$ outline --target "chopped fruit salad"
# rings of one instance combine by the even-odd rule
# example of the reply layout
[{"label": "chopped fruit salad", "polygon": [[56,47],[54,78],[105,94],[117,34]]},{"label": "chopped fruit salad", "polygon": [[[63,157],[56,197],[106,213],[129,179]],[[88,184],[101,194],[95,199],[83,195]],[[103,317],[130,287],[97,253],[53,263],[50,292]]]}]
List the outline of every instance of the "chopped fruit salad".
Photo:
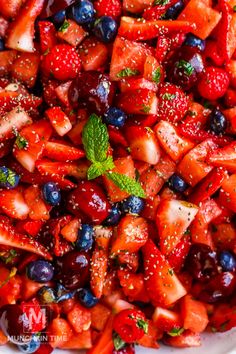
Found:
[{"label": "chopped fruit salad", "polygon": [[236,327],[236,0],[0,0],[0,345],[14,344],[21,353],[51,354],[55,348],[84,350],[89,354],[135,354],[135,345],[158,349],[161,344],[179,348],[201,346],[201,332],[224,332]]}]

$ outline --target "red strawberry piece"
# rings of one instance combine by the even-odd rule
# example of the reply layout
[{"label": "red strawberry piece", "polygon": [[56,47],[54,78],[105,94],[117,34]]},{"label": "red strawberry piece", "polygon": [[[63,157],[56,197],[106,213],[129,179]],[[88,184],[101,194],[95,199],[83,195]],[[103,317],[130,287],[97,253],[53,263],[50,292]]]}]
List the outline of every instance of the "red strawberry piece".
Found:
[{"label": "red strawberry piece", "polygon": [[70,221],[62,228],[60,232],[63,237],[68,241],[71,242],[76,242],[76,241],[78,237],[78,233],[81,225],[81,221],[77,218],[75,218]]},{"label": "red strawberry piece", "polygon": [[53,348],[48,344],[44,344],[42,343],[39,348],[35,353],[36,354],[51,354],[53,352]]},{"label": "red strawberry piece", "polygon": [[162,15],[164,15],[167,10],[176,3],[176,0],[171,0],[166,3],[161,4],[159,5],[146,8],[143,13],[143,18],[147,20],[155,20],[160,19]]},{"label": "red strawberry piece", "polygon": [[236,178],[236,174],[232,174],[229,178],[224,180],[222,184],[222,187],[220,191],[220,201],[222,204],[222,205],[231,210],[234,212],[236,212],[236,193],[235,188]]},{"label": "red strawberry piece", "polygon": [[27,235],[17,233],[13,227],[9,224],[9,220],[5,217],[2,216],[0,219],[0,243],[3,245],[10,246],[16,248],[23,249],[23,250],[37,254],[47,259],[51,260],[52,258],[51,256],[45,247],[44,247],[39,243],[33,239],[28,237]]},{"label": "red strawberry piece", "polygon": [[148,236],[148,224],[144,218],[131,215],[126,215],[119,223],[116,231],[113,236],[111,252],[113,256],[120,253],[125,252],[136,252],[147,242]]},{"label": "red strawberry piece", "polygon": [[155,115],[157,114],[158,106],[158,101],[156,95],[156,93],[147,89],[140,89],[136,91],[129,91],[118,95],[117,100],[117,106],[127,113],[128,114],[140,114],[144,115],[151,114]]},{"label": "red strawberry piece", "polygon": [[164,35],[159,35],[157,39],[156,54],[155,56],[157,60],[161,63],[163,62],[166,57],[167,53],[171,50],[171,39],[168,37]]},{"label": "red strawberry piece", "polygon": [[48,77],[52,77],[58,80],[64,81],[72,79],[76,77],[81,68],[81,61],[79,56],[73,47],[67,44],[58,44],[51,49],[49,53],[44,56],[42,62],[42,66],[43,74]]},{"label": "red strawberry piece", "polygon": [[67,314],[67,317],[68,321],[73,329],[76,333],[80,333],[86,330],[88,330],[91,324],[91,315],[90,310],[84,307],[79,304],[76,304],[74,308]]},{"label": "red strawberry piece", "polygon": [[77,160],[85,156],[85,154],[82,150],[75,147],[67,144],[62,141],[56,141],[51,141],[47,142],[45,148],[43,152],[43,156],[45,156],[54,160],[59,161],[68,161]]},{"label": "red strawberry piece", "polygon": [[166,336],[164,339],[164,343],[169,346],[171,346],[177,348],[182,348],[197,347],[201,346],[201,339],[199,333],[195,333],[189,330],[185,330],[184,333],[178,336]]},{"label": "red strawberry piece", "polygon": [[57,88],[56,86],[55,92],[58,98],[61,102],[61,103],[67,107],[71,106],[70,105],[68,94],[69,89],[71,85],[72,81],[71,80],[66,82],[65,82],[60,85]]},{"label": "red strawberry piece", "polygon": [[207,41],[206,42],[206,46],[204,52],[204,56],[209,59],[211,59],[216,66],[222,66],[224,62],[224,57],[223,57],[220,55],[219,54],[217,46],[217,42],[213,40],[209,40]]},{"label": "red strawberry piece", "polygon": [[221,166],[225,168],[229,171],[233,173],[234,172],[236,172],[236,142],[234,142],[229,145],[220,149],[216,149],[216,150],[210,152],[207,158],[207,160],[209,164],[214,166],[219,167]]},{"label": "red strawberry piece", "polygon": [[209,321],[208,318],[207,310],[205,304],[192,298],[192,295],[188,294],[182,299],[181,304],[181,314],[184,321],[183,326],[186,329],[188,329],[196,333],[200,333],[203,332],[206,328]]},{"label": "red strawberry piece", "polygon": [[1,0],[0,3],[1,10],[1,14],[6,18],[15,18],[17,15],[21,7],[26,1],[24,0],[10,0],[6,2],[3,0]]},{"label": "red strawberry piece", "polygon": [[158,348],[160,347],[157,341],[162,338],[163,334],[162,333],[154,324],[152,320],[147,320],[148,327],[147,334],[146,332],[142,338],[138,340],[138,345],[148,348],[160,349]]},{"label": "red strawberry piece", "polygon": [[62,32],[59,28],[59,30],[57,33],[58,38],[66,42],[71,45],[71,46],[76,47],[82,42],[87,35],[87,33],[83,28],[83,27],[78,25],[75,21],[68,19],[66,22],[67,25],[65,29],[64,28]]},{"label": "red strawberry piece", "polygon": [[35,53],[20,53],[14,61],[11,67],[11,73],[12,77],[26,85],[27,87],[32,88],[35,84],[38,72],[40,60],[40,58],[39,54]]},{"label": "red strawberry piece", "polygon": [[87,174],[88,164],[83,162],[82,162],[80,166],[78,163],[58,162],[53,162],[49,160],[44,159],[36,161],[36,166],[40,173],[46,177],[47,176],[51,177],[55,182],[60,181],[62,176],[64,177],[66,175],[72,176],[79,179],[85,178]]},{"label": "red strawberry piece", "polygon": [[5,76],[8,74],[9,74],[11,66],[16,56],[17,52],[14,50],[8,50],[4,51],[1,51],[0,54],[0,74],[1,76]]},{"label": "red strawberry piece", "polygon": [[53,106],[57,106],[60,102],[58,98],[55,89],[59,86],[59,82],[55,80],[48,80],[48,79],[43,81],[43,97],[46,103],[51,107]]},{"label": "red strawberry piece", "polygon": [[159,97],[158,112],[160,119],[167,120],[173,123],[180,121],[184,116],[188,109],[189,101],[189,99],[181,89],[176,86],[172,84],[167,83],[160,88],[158,96]]},{"label": "red strawberry piece", "polygon": [[170,265],[174,270],[178,272],[181,269],[188,254],[191,244],[189,235],[184,235],[176,246],[171,252],[168,257],[168,261]]},{"label": "red strawberry piece", "polygon": [[56,131],[58,135],[63,136],[69,132],[71,130],[72,126],[70,121],[66,114],[62,111],[60,107],[51,107],[53,108],[49,108],[45,113],[48,118],[49,119],[51,124]]},{"label": "red strawberry piece", "polygon": [[3,212],[7,215],[13,218],[23,220],[21,219],[26,219],[30,211],[28,206],[26,203],[22,194],[19,190],[13,189],[15,190],[5,190],[0,192],[0,203],[2,212]]},{"label": "red strawberry piece", "polygon": [[79,53],[81,58],[82,64],[83,69],[86,71],[97,70],[104,66],[106,63],[108,58],[108,54],[109,54],[107,46],[103,43],[99,42],[97,39],[90,36],[89,38],[85,39],[79,48]]},{"label": "red strawberry piece", "polygon": [[114,18],[118,18],[121,14],[122,9],[122,5],[120,0],[96,0],[94,3],[94,7],[96,11],[98,17],[106,16],[110,16]]},{"label": "red strawberry piece", "polygon": [[128,12],[136,14],[137,13],[141,13],[147,8],[153,5],[153,0],[124,0],[123,3],[123,9],[127,11]]},{"label": "red strawberry piece", "polygon": [[227,107],[235,107],[236,103],[236,90],[234,89],[228,88],[230,89],[227,89],[225,96],[225,103]]},{"label": "red strawberry piece", "polygon": [[93,182],[87,181],[82,181],[77,188],[70,194],[67,202],[67,206],[70,211],[75,215],[81,212],[86,215],[86,217],[90,219],[93,223],[98,224],[105,220],[109,213],[110,205],[104,192],[101,187],[97,184]]},{"label": "red strawberry piece", "polygon": [[122,134],[120,130],[110,125],[109,124],[108,129],[110,143],[115,145],[117,148],[117,145],[121,145],[126,148],[128,147],[128,144],[125,138]]},{"label": "red strawberry piece", "polygon": [[163,254],[169,254],[174,249],[189,226],[198,212],[198,208],[194,205],[183,201],[173,200],[163,200],[158,207],[156,221],[159,235],[160,239],[160,249]]},{"label": "red strawberry piece", "polygon": [[143,73],[144,78],[148,80],[157,84],[157,85],[164,80],[164,72],[162,67],[154,56],[147,56],[144,66],[144,75]]},{"label": "red strawberry piece", "polygon": [[126,253],[122,254],[122,253],[118,255],[118,261],[122,268],[123,267],[127,268],[133,272],[137,272],[139,265],[139,254],[137,253]]},{"label": "red strawberry piece", "polygon": [[125,135],[129,144],[130,148],[130,153],[133,159],[140,160],[148,163],[152,165],[157,164],[160,158],[160,149],[156,135],[151,128],[144,127],[138,126],[129,126],[126,131]]},{"label": "red strawberry piece", "polygon": [[229,78],[228,74],[224,69],[212,66],[208,66],[205,70],[198,84],[198,90],[200,94],[203,98],[211,100],[215,100],[221,98],[225,94],[227,89],[229,85]]},{"label": "red strawberry piece", "polygon": [[3,116],[0,119],[0,141],[4,141],[15,136],[15,132],[16,132],[22,129],[23,127],[32,123],[32,121],[28,114],[22,109],[18,107],[7,113]]},{"label": "red strawberry piece", "polygon": [[120,281],[120,284],[126,297],[128,297],[128,300],[132,302],[134,301],[149,302],[149,297],[146,290],[145,285],[144,278],[143,274],[139,273],[140,274],[135,274],[131,272],[128,270],[118,270],[118,271],[117,275]]},{"label": "red strawberry piece", "polygon": [[181,298],[186,295],[186,291],[182,284],[174,273],[168,262],[152,241],[149,239],[142,249],[144,258],[145,280],[146,285],[151,301],[155,307],[159,305],[166,307],[174,303]]},{"label": "red strawberry piece", "polygon": [[[27,92],[21,92],[20,88],[18,84],[9,84],[4,90],[0,90],[0,96],[1,112],[7,112],[11,111],[14,107],[18,107],[18,112],[21,108],[27,111],[31,111],[39,106],[42,102],[42,98],[32,95]],[[17,89],[17,91],[11,91],[14,90]]]},{"label": "red strawberry piece", "polygon": [[17,223],[15,226],[17,232],[27,234],[33,237],[36,237],[39,233],[44,223],[44,221],[38,220],[22,220],[18,222]]},{"label": "red strawberry piece", "polygon": [[148,80],[144,78],[129,78],[122,80],[120,83],[120,87],[121,93],[126,93],[124,92],[132,91],[130,92],[137,90],[144,89],[152,91],[157,92],[158,88],[157,84]]},{"label": "red strawberry piece", "polygon": [[[92,334],[90,329],[88,330],[86,330],[78,334],[79,333],[74,333],[70,339],[66,341],[65,341],[60,345],[59,346],[60,349],[74,350],[76,349],[78,350],[83,349],[88,349],[92,348]],[[46,353],[41,353],[44,354]]]},{"label": "red strawberry piece", "polygon": [[50,207],[47,206],[42,198],[40,188],[36,185],[35,185],[28,187],[24,192],[24,198],[30,210],[29,213],[29,218],[33,220],[48,220],[50,217],[49,210],[50,212]]},{"label": "red strawberry piece", "polygon": [[0,37],[3,38],[7,35],[6,34],[8,27],[9,24],[7,20],[1,16],[0,17]]},{"label": "red strawberry piece", "polygon": [[7,304],[13,304],[20,298],[20,294],[22,281],[19,275],[10,276],[10,270],[1,265],[0,268],[0,285],[1,283],[0,292],[0,305],[1,307]]},{"label": "red strawberry piece", "polygon": [[65,336],[68,341],[72,336],[73,335],[73,331],[67,320],[57,317],[59,318],[54,318],[47,328],[47,332],[50,346],[53,348],[55,348],[63,344],[64,340]]},{"label": "red strawberry piece", "polygon": [[15,142],[13,150],[13,154],[23,167],[27,169],[29,172],[33,172],[35,168],[35,162],[42,156],[43,150],[47,141],[50,137],[52,133],[52,129],[49,122],[45,120],[39,120],[28,127],[24,127],[21,131]]},{"label": "red strawberry piece", "polygon": [[18,13],[15,21],[13,21],[9,27],[7,40],[5,45],[9,48],[15,49],[21,51],[30,52],[34,52],[34,28],[35,20],[42,10],[44,2],[44,0],[27,0],[25,5],[22,7]]},{"label": "red strawberry piece", "polygon": [[171,330],[181,328],[183,324],[179,313],[160,307],[156,307],[152,317],[154,324],[161,330],[165,332],[170,332]]},{"label": "red strawberry piece", "polygon": [[40,45],[41,53],[44,54],[46,53],[53,48],[56,44],[57,43],[56,32],[55,28],[52,22],[46,21],[39,21],[38,24],[40,40]]}]

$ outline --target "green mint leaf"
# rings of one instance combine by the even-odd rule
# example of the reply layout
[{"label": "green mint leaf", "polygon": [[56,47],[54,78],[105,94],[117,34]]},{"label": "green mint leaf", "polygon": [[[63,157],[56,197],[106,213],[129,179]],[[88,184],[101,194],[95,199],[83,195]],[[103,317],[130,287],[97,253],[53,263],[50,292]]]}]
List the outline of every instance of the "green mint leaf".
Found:
[{"label": "green mint leaf", "polygon": [[65,33],[70,25],[70,23],[69,22],[65,20],[63,24],[61,26],[58,31],[64,33]]},{"label": "green mint leaf", "polygon": [[23,149],[27,147],[28,146],[28,142],[25,138],[20,135],[18,135],[16,139],[15,143],[18,148],[19,149]]},{"label": "green mint leaf", "polygon": [[3,169],[0,169],[0,183],[4,184],[8,183],[10,186],[14,186],[15,184],[15,180],[16,174],[12,170],[8,169],[4,171]]},{"label": "green mint leaf", "polygon": [[104,162],[107,157],[107,153],[109,145],[109,137],[106,125],[102,122],[101,118],[96,115],[97,114],[92,114],[89,119],[84,128],[82,134],[82,140],[86,154],[87,159],[93,163],[98,162]]},{"label": "green mint leaf", "polygon": [[164,93],[162,96],[163,99],[166,100],[171,100],[175,99],[176,95],[175,97],[175,94],[168,93]]},{"label": "green mint leaf", "polygon": [[179,336],[180,335],[184,332],[184,328],[173,328],[169,333],[168,331],[168,335],[169,335],[173,337]]},{"label": "green mint leaf", "polygon": [[236,12],[236,4],[233,8],[233,11]]},{"label": "green mint leaf", "polygon": [[152,79],[154,82],[158,84],[160,81],[161,75],[161,71],[159,66],[157,69],[153,71],[152,75]]},{"label": "green mint leaf", "polygon": [[106,160],[102,162],[96,162],[91,165],[88,170],[87,173],[88,180],[90,180],[98,177],[102,175],[108,170],[110,170],[114,168],[115,167],[112,156],[108,156]]},{"label": "green mint leaf", "polygon": [[120,349],[124,348],[126,344],[117,333],[114,333],[113,336],[113,342],[115,349],[115,350],[119,351]]},{"label": "green mint leaf", "polygon": [[165,5],[169,3],[169,0],[155,0],[154,3],[154,5]]},{"label": "green mint leaf", "polygon": [[193,66],[191,65],[192,64],[184,60],[181,60],[176,64],[177,68],[183,69],[185,74],[189,76],[191,76],[193,74],[194,70]]},{"label": "green mint leaf", "polygon": [[148,322],[147,322],[142,319],[138,319],[137,324],[138,327],[142,329],[143,329],[144,333],[147,334],[148,332]]},{"label": "green mint leaf", "polygon": [[5,259],[5,263],[7,264],[11,262],[17,255],[17,254],[16,250],[12,249],[11,249],[9,253],[9,256]]},{"label": "green mint leaf", "polygon": [[143,105],[143,108],[140,110],[145,113],[149,113],[151,109],[151,107],[146,105]]},{"label": "green mint leaf", "polygon": [[132,195],[139,197],[145,198],[145,194],[139,182],[136,181],[125,175],[114,172],[109,172],[107,173],[106,174],[107,178],[109,179],[117,186],[123,191],[125,191]]},{"label": "green mint leaf", "polygon": [[138,75],[141,73],[138,70],[129,68],[124,68],[126,69],[121,70],[117,75],[118,78],[129,77]]}]

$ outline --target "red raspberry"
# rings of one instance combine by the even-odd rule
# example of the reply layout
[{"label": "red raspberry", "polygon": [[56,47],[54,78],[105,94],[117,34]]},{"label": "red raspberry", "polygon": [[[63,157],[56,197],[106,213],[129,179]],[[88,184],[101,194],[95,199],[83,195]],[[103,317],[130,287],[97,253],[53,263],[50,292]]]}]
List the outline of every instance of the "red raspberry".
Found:
[{"label": "red raspberry", "polygon": [[188,109],[189,99],[185,94],[179,87],[172,84],[166,83],[160,88],[158,96],[159,96],[159,107],[158,112],[159,118],[163,120],[167,120],[173,123],[175,123],[182,119]]},{"label": "red raspberry", "polygon": [[205,72],[201,78],[198,85],[198,90],[201,96],[206,99],[210,100],[214,100],[218,99],[223,96],[224,96],[229,85],[229,77],[227,72],[223,69],[222,68],[216,67],[211,66],[206,68]]},{"label": "red raspberry", "polygon": [[94,2],[94,7],[97,12],[97,16],[99,17],[104,16],[110,16],[114,18],[116,18],[120,16],[122,11],[122,7],[121,2],[120,0],[98,0]]},{"label": "red raspberry", "polygon": [[42,63],[42,70],[44,75],[63,81],[75,78],[77,74],[81,68],[81,61],[79,56],[73,47],[67,44],[60,44],[53,47],[48,54],[44,56]]}]

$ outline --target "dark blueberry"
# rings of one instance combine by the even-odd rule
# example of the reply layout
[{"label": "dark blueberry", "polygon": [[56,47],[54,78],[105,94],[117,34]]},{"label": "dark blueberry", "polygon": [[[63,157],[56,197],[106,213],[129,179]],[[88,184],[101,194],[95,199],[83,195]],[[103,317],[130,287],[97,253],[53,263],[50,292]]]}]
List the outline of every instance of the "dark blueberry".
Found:
[{"label": "dark blueberry", "polygon": [[5,49],[5,47],[4,40],[0,38],[0,51],[6,50]]},{"label": "dark blueberry", "polygon": [[46,304],[56,302],[56,294],[54,289],[50,287],[46,286],[44,286],[38,291],[37,295],[39,299],[40,303]]},{"label": "dark blueberry", "polygon": [[54,269],[51,263],[48,262],[44,260],[37,260],[32,262],[27,265],[27,274],[28,278],[34,281],[42,283],[50,281],[53,278],[54,274]]},{"label": "dark blueberry", "polygon": [[62,10],[58,12],[52,17],[52,22],[58,27],[62,25],[66,19],[66,11],[64,10]]},{"label": "dark blueberry", "polygon": [[108,109],[104,116],[104,120],[106,124],[112,125],[119,128],[119,127],[123,127],[127,118],[126,114],[121,110],[117,108],[113,107],[112,107]]},{"label": "dark blueberry", "polygon": [[181,192],[181,193],[185,191],[188,187],[188,185],[182,178],[175,174],[174,174],[170,177],[169,182],[169,184],[170,188],[177,192]]},{"label": "dark blueberry", "polygon": [[122,211],[125,213],[136,214],[140,214],[144,207],[144,200],[139,197],[134,196],[130,196],[126,200],[125,199],[121,205]]},{"label": "dark blueberry", "polygon": [[33,335],[30,342],[23,345],[18,345],[18,348],[22,353],[31,354],[35,353],[39,348],[41,343],[40,342],[39,337],[37,335]]},{"label": "dark blueberry", "polygon": [[73,298],[76,292],[77,291],[73,291],[69,292],[62,284],[57,284],[56,294],[57,296],[57,301],[58,303]]},{"label": "dark blueberry", "polygon": [[94,307],[98,302],[98,298],[97,298],[93,295],[89,289],[80,289],[77,294],[79,300],[82,305],[88,308]]},{"label": "dark blueberry", "polygon": [[184,2],[181,0],[180,0],[177,2],[172,6],[168,9],[163,17],[165,19],[169,19],[173,20],[176,19],[184,7]]},{"label": "dark blueberry", "polygon": [[12,189],[16,187],[19,184],[20,178],[15,172],[8,168],[4,166],[1,166],[0,169],[0,187],[3,188]]},{"label": "dark blueberry", "polygon": [[118,203],[112,205],[111,210],[108,217],[107,218],[104,223],[105,225],[110,226],[118,224],[119,221],[121,217],[121,211]]},{"label": "dark blueberry", "polygon": [[94,25],[94,33],[96,37],[100,40],[105,43],[108,43],[113,41],[117,33],[117,24],[115,20],[112,17],[108,16],[103,16],[97,20]]},{"label": "dark blueberry", "polygon": [[184,45],[193,47],[197,47],[200,51],[204,51],[205,47],[205,40],[203,40],[196,36],[190,33],[189,33],[186,38],[185,43],[184,41]]},{"label": "dark blueberry", "polygon": [[95,13],[95,11],[93,5],[90,1],[86,0],[82,0],[75,3],[75,4],[68,8],[67,12],[67,16],[79,24],[86,24],[92,21],[94,17]]},{"label": "dark blueberry", "polygon": [[214,109],[211,113],[209,117],[210,129],[213,132],[217,135],[224,133],[227,126],[227,121],[225,117],[221,111],[217,109]]},{"label": "dark blueberry", "polygon": [[222,251],[219,257],[219,261],[224,271],[235,271],[236,269],[236,259],[234,255],[231,252],[227,251]]},{"label": "dark blueberry", "polygon": [[43,191],[43,196],[46,202],[51,205],[54,206],[59,204],[61,200],[61,195],[60,191],[57,186],[56,183],[52,182],[49,182],[44,185],[43,184],[42,193]]},{"label": "dark blueberry", "polygon": [[194,279],[202,281],[210,281],[208,280],[215,276],[219,273],[218,269],[217,258],[216,252],[212,251],[210,247],[204,244],[196,243],[191,246],[190,250],[186,259],[185,266],[188,271]]},{"label": "dark blueberry", "polygon": [[94,233],[93,227],[87,224],[82,224],[82,225],[79,231],[78,238],[76,242],[76,247],[80,250],[87,251],[92,248],[93,243],[94,241],[93,237]]}]

